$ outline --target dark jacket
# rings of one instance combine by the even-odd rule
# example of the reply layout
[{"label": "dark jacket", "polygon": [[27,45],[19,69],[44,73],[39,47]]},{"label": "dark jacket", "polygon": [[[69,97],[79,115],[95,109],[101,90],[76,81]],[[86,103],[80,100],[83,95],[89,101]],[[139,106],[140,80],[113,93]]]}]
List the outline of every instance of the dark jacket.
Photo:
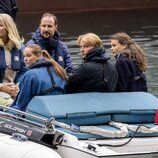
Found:
[{"label": "dark jacket", "polygon": [[54,60],[58,62],[64,69],[65,67],[67,71],[70,72],[72,69],[72,63],[71,59],[70,54],[68,51],[67,47],[60,39],[59,33],[57,32],[55,32],[54,36],[52,38],[46,39],[48,38],[43,38],[40,33],[40,31],[38,28],[32,37],[33,38],[24,45],[27,46],[27,45],[35,43],[41,46],[41,48],[48,51],[48,52]]},{"label": "dark jacket", "polygon": [[[16,78],[14,80],[15,84],[17,82],[19,82],[19,81],[22,76],[26,71],[27,69],[24,62],[23,55],[21,51],[22,50],[19,50],[15,48],[13,50],[12,48],[11,55],[11,69],[12,67],[13,71],[17,71],[18,72]],[[0,47],[0,83],[2,83],[5,75],[5,71],[7,67],[5,59],[5,55],[4,48]]]},{"label": "dark jacket", "polygon": [[17,13],[18,9],[16,0],[0,0],[0,13],[3,13],[8,14],[15,20]]},{"label": "dark jacket", "polygon": [[147,91],[147,87],[146,78],[144,74],[139,69],[137,63],[136,65],[136,61],[132,60],[129,59],[126,54],[121,54],[119,55],[118,55],[116,59],[117,59],[116,64],[117,65],[115,65],[118,72],[119,78],[118,83],[116,89],[117,92],[124,92],[141,91]]},{"label": "dark jacket", "polygon": [[110,62],[109,60],[110,58],[108,54],[105,50],[105,49],[101,47],[97,47],[92,50],[91,51],[84,60],[84,62],[76,67],[73,72],[69,77],[68,87],[68,91],[69,93],[82,92],[111,92],[115,90],[115,87],[117,83],[118,77],[117,72],[115,68]]},{"label": "dark jacket", "polygon": [[[33,97],[37,95],[53,95],[62,94],[64,90],[66,82],[66,81],[57,75],[54,69],[51,64],[47,62],[43,59],[40,59],[26,72],[22,78],[19,86],[20,90],[19,94],[18,95],[11,106],[13,108],[20,110],[25,111],[28,104]],[[49,73],[48,69],[50,70],[50,75]],[[53,76],[53,79],[50,77]],[[55,81],[52,81],[53,80]]]}]

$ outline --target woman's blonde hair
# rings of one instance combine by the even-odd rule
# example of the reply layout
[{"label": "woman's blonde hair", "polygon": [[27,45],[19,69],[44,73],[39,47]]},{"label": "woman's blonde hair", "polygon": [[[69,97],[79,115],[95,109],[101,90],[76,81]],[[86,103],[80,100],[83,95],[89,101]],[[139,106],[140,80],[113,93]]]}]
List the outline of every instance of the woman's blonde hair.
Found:
[{"label": "woman's blonde hair", "polygon": [[4,27],[7,31],[8,32],[8,36],[9,40],[11,40],[14,45],[17,49],[20,49],[21,47],[21,45],[23,41],[23,38],[22,40],[19,34],[16,26],[11,16],[10,15],[1,13],[0,16],[0,25],[4,26]]},{"label": "woman's blonde hair", "polygon": [[88,33],[78,36],[77,41],[77,42],[80,46],[81,41],[87,45],[90,46],[98,47],[96,46],[102,46],[103,44],[100,38],[98,38],[100,37],[93,33]]},{"label": "woman's blonde hair", "polygon": [[138,65],[139,69],[142,71],[146,71],[148,66],[147,65],[147,60],[145,56],[145,54],[142,48],[135,42],[134,42],[130,36],[123,32],[120,32],[115,34],[110,38],[113,39],[118,40],[118,42],[122,45],[126,45],[126,48],[130,50],[129,52],[127,51],[128,52],[124,52],[128,55],[129,59],[134,60],[135,60]]},{"label": "woman's blonde hair", "polygon": [[40,46],[36,44],[31,44],[27,46],[27,48],[31,48],[32,49],[32,53],[36,56],[42,55],[44,59],[50,63],[51,63],[54,68],[56,73],[62,78],[65,80],[68,80],[68,77],[66,73],[62,67],[53,59],[51,57],[47,51],[46,50],[42,50]]}]

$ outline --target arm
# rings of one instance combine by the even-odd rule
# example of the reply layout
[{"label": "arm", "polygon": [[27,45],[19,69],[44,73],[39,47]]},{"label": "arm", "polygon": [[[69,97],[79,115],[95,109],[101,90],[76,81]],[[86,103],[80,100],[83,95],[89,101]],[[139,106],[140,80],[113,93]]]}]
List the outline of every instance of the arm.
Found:
[{"label": "arm", "polygon": [[26,66],[24,62],[23,49],[25,48],[23,47],[19,50],[20,54],[20,69],[15,79],[15,83],[19,82],[21,78],[27,70]]},{"label": "arm", "polygon": [[20,110],[25,111],[28,104],[35,94],[37,93],[38,83],[36,76],[28,71],[21,79],[20,86],[19,84],[20,90],[16,98],[11,106],[13,108]]},{"label": "arm", "polygon": [[64,54],[64,60],[66,72],[72,72],[73,68],[71,57],[71,56],[66,45],[65,44],[61,42],[62,49]]},{"label": "arm", "polygon": [[68,89],[68,93],[72,93],[79,92],[84,83],[85,79],[86,81],[86,76],[84,66],[82,63],[81,65],[80,65],[73,69],[75,70],[71,71],[73,72],[69,74],[69,79],[67,89],[68,87],[67,91]]},{"label": "arm", "polygon": [[118,84],[120,88],[120,91],[124,92],[128,90],[127,89],[130,83],[132,75],[130,68],[129,62],[125,60],[121,60],[116,63],[116,68],[118,72],[119,78]]}]

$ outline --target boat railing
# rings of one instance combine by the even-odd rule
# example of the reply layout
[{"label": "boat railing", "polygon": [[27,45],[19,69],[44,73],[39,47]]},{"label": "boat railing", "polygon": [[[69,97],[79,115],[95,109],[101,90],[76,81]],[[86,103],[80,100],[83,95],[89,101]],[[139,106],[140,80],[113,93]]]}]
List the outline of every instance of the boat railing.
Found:
[{"label": "boat railing", "polygon": [[24,112],[16,109],[13,109],[13,108],[1,105],[0,106],[0,116],[2,116],[11,120],[14,120],[12,119],[16,120],[30,124],[36,126],[40,127],[46,130],[46,131],[50,131],[50,130],[55,132],[55,129],[52,123],[50,126],[49,121],[50,123],[49,119],[48,119],[34,115],[33,115],[29,113]]}]

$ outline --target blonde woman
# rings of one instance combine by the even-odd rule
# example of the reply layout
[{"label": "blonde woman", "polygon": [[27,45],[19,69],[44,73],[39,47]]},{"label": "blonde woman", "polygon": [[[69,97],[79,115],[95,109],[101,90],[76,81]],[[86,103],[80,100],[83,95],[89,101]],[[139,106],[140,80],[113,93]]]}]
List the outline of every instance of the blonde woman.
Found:
[{"label": "blonde woman", "polygon": [[12,101],[11,97],[12,98],[15,98],[19,90],[17,85],[16,84],[20,79],[26,70],[26,68],[23,59],[23,55],[21,51],[22,42],[23,42],[20,37],[18,31],[14,22],[12,18],[7,14],[0,14],[0,104],[5,105],[10,105]]},{"label": "blonde woman", "polygon": [[116,59],[116,65],[115,65],[118,72],[119,78],[118,83],[116,89],[116,91],[121,92],[143,91],[147,91],[147,85],[146,78],[143,72],[145,72],[147,69],[147,63],[144,51],[141,48],[137,43],[133,41],[131,37],[125,33],[121,32],[114,34],[111,38],[111,50]]},{"label": "blonde woman", "polygon": [[83,92],[113,92],[117,83],[118,77],[117,72],[115,68],[111,63],[109,60],[110,58],[108,53],[107,53],[99,36],[93,33],[86,33],[88,34],[80,35],[77,40],[77,41],[80,48],[80,53],[82,60],[83,58],[83,63],[77,66],[70,75],[69,77],[68,88],[68,92],[70,93]]},{"label": "blonde woman", "polygon": [[25,111],[28,104],[32,98],[36,95],[52,95],[63,94],[63,93],[65,89],[65,85],[67,80],[67,76],[63,68],[54,60],[51,57],[46,50],[42,50],[40,46],[36,44],[31,44],[24,48],[24,61],[26,65],[29,69],[24,75],[22,78],[19,86],[20,90],[18,95],[11,106],[13,108],[20,110]]}]

